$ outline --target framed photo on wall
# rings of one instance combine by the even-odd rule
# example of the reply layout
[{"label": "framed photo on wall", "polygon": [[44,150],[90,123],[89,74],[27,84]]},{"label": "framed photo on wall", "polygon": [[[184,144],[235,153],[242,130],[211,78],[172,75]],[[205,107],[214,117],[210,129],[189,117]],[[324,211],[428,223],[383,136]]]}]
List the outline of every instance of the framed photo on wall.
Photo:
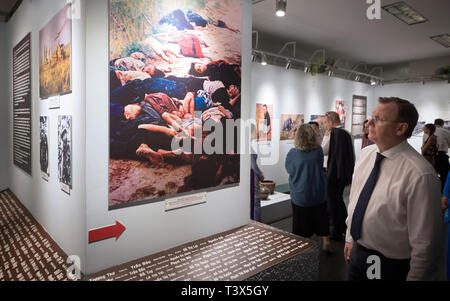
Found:
[{"label": "framed photo on wall", "polygon": [[71,92],[71,76],[72,36],[72,21],[70,17],[71,9],[71,4],[68,4],[53,17],[39,33],[39,93],[41,99],[45,99],[51,96],[66,94]]},{"label": "framed photo on wall", "polygon": [[301,125],[304,124],[304,115],[300,114],[281,114],[280,140],[294,140],[296,132]]},{"label": "framed photo on wall", "polygon": [[239,122],[241,113],[242,15],[241,2],[233,0],[173,0],[169,1],[153,0],[109,0],[109,67],[110,110],[109,179],[109,210],[161,200],[166,198],[208,189],[220,189],[240,182],[240,155],[237,150],[237,129],[224,131],[215,137],[214,147],[213,152],[205,151],[205,145],[210,142],[216,126],[224,126],[228,121]]},{"label": "framed photo on wall", "polygon": [[13,98],[13,133],[13,164],[31,176],[32,174],[32,76],[31,33],[28,33],[13,49],[12,55],[13,59],[13,72],[12,76]]},{"label": "framed photo on wall", "polygon": [[273,117],[273,105],[269,104],[256,104],[256,119],[257,137],[257,141],[272,141]]},{"label": "framed photo on wall", "polygon": [[61,187],[61,190],[70,195],[72,188],[72,116],[63,115],[58,117],[58,170],[59,176],[58,176]]},{"label": "framed photo on wall", "polygon": [[367,118],[367,97],[363,96],[361,96],[353,95],[352,108],[352,125],[351,134],[356,138],[362,138],[363,136],[363,130],[364,122]]},{"label": "framed photo on wall", "polygon": [[345,102],[342,100],[337,100],[335,104],[335,111],[339,116],[340,121],[341,125],[345,126],[346,114]]},{"label": "framed photo on wall", "polygon": [[50,174],[49,169],[49,117],[47,116],[40,116],[40,163],[41,177],[48,182]]}]

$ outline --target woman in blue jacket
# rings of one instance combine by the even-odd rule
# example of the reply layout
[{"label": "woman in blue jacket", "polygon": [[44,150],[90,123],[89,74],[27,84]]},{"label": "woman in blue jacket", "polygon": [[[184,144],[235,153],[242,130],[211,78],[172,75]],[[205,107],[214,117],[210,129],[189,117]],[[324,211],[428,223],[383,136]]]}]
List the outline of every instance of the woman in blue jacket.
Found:
[{"label": "woman in blue jacket", "polygon": [[331,254],[329,235],[329,223],[326,199],[326,176],[323,167],[323,163],[324,157],[322,148],[317,143],[317,134],[309,124],[304,124],[297,130],[295,138],[295,147],[290,150],[286,158],[285,166],[289,176],[291,200],[293,211],[293,233],[300,236],[309,238],[314,234],[323,238],[323,250]]}]

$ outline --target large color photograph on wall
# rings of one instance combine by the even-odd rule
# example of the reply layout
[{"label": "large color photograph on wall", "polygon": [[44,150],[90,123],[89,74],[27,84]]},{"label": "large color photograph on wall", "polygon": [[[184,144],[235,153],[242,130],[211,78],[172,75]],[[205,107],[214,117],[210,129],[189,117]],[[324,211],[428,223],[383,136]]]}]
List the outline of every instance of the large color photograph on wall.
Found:
[{"label": "large color photograph on wall", "polygon": [[[136,1],[110,0],[110,38],[109,42],[110,98],[110,150],[109,173],[109,208],[113,209],[198,190],[221,188],[227,185],[239,183],[239,173],[240,157],[237,151],[237,130],[231,131],[224,126],[226,122],[240,120],[241,110],[240,100],[241,88],[241,48],[242,8],[239,2],[232,0],[140,0]],[[207,142],[214,147],[214,152],[204,150]],[[225,136],[234,135],[233,139],[226,141]],[[215,131],[222,126],[223,131]]]},{"label": "large color photograph on wall", "polygon": [[281,114],[281,124],[280,139],[281,141],[286,140],[294,140],[296,132],[300,126],[304,124],[304,115],[300,114]]},{"label": "large color photograph on wall", "polygon": [[345,104],[343,100],[337,100],[335,106],[335,110],[336,112],[339,116],[340,121],[341,125],[345,126],[346,111]]},{"label": "large color photograph on wall", "polygon": [[55,15],[39,33],[39,68],[40,98],[44,99],[50,96],[64,94],[71,92],[71,48],[72,22],[70,16],[71,7],[69,3]]},{"label": "large color photograph on wall", "polygon": [[257,137],[257,141],[272,141],[273,117],[273,105],[269,104],[256,104],[256,117]]}]

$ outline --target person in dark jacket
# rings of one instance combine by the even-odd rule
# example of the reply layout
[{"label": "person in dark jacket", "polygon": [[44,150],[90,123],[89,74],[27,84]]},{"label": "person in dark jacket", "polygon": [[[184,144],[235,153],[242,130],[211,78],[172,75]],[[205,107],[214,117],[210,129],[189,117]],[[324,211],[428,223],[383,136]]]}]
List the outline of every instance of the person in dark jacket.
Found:
[{"label": "person in dark jacket", "polygon": [[[257,153],[256,149],[252,145],[251,150],[251,219],[260,222],[262,221],[261,210],[260,185],[260,181],[264,181],[264,174],[257,164]],[[251,126],[251,138],[252,142],[256,140],[256,127],[253,123]]]},{"label": "person in dark jacket", "polygon": [[328,208],[330,217],[331,231],[330,239],[339,241],[343,241],[343,236],[346,232],[346,226],[345,222],[347,217],[347,211],[343,196],[344,188],[351,183],[354,168],[355,160],[353,141],[351,135],[342,127],[338,113],[330,111],[326,113],[326,124],[327,134],[330,135],[329,144],[324,146],[324,154],[328,155],[327,170],[328,190],[327,188],[328,202]]}]

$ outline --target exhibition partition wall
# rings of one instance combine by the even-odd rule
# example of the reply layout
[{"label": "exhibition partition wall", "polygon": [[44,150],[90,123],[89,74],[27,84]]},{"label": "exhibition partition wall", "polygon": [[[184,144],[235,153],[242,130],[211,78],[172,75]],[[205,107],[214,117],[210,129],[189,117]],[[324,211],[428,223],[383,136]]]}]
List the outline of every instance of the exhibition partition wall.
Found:
[{"label": "exhibition partition wall", "polygon": [[[85,271],[87,234],[86,227],[85,192],[85,34],[84,1],[77,1],[77,11],[72,20],[68,16],[67,1],[47,0],[34,1],[24,0],[14,15],[5,26],[5,39],[2,38],[4,65],[6,70],[4,79],[7,91],[2,100],[1,106],[6,106],[7,110],[0,110],[1,120],[7,120],[7,131],[1,131],[2,142],[1,157],[6,159],[6,185],[19,199],[68,256],[75,255],[80,258],[81,268]],[[27,127],[16,127],[24,121],[13,116],[13,111],[18,109],[13,104],[13,94],[20,95],[25,88],[17,88],[21,82],[23,58],[19,57],[14,60],[15,75],[16,80],[13,85],[13,50],[29,33],[31,38],[31,117],[31,131],[31,141],[18,134]],[[13,144],[19,142],[23,148],[30,143],[31,167],[31,175],[14,164],[14,152],[19,150]],[[3,157],[3,148],[6,143],[10,151]],[[53,89],[43,90],[46,85],[56,84]],[[22,53],[22,49],[16,48],[18,56]],[[41,169],[45,169],[46,177],[42,176]],[[45,126],[41,127],[41,120],[46,121]],[[69,84],[59,84],[58,79]],[[71,121],[70,125],[66,122],[68,117]],[[22,156],[24,150],[20,149]]]},{"label": "exhibition partition wall", "polygon": [[[8,97],[7,88],[9,84],[8,79],[8,72],[0,72],[0,130],[0,141],[4,141],[0,145],[0,191],[5,189],[8,187],[7,178],[8,160],[9,162],[8,149],[8,143],[6,143],[8,137],[6,129],[8,128],[8,105],[10,101]],[[7,53],[8,49],[6,47],[5,43],[0,43],[0,56],[2,59],[3,64],[6,64],[5,60]],[[6,24],[2,23],[0,26],[0,40],[5,42],[6,36]]]},{"label": "exhibition partition wall", "polygon": [[[157,72],[169,72],[175,81],[190,72],[204,72],[192,64],[216,61],[211,67],[225,70],[219,84],[203,85],[204,90],[211,89],[220,90],[230,97],[230,102],[223,103],[224,109],[209,111],[207,115],[192,113],[193,137],[198,116],[204,122],[211,120],[250,118],[250,103],[251,5],[249,1],[232,0],[220,1],[169,1],[147,0],[137,1],[105,0],[73,1],[71,6],[63,1],[49,0],[33,1],[25,0],[0,34],[7,37],[3,53],[6,58],[6,96],[5,130],[1,133],[7,141],[6,170],[5,188],[10,188],[37,220],[67,254],[80,257],[81,271],[88,274],[185,243],[247,224],[250,216],[249,200],[250,162],[248,154],[227,151],[225,159],[204,153],[192,158],[192,167],[186,166],[181,175],[184,185],[177,184],[176,166],[156,164],[150,159],[130,160],[109,156],[122,149],[109,144],[116,138],[116,129],[129,119],[123,112],[116,125],[113,121],[113,84],[111,73],[115,75],[121,89],[129,81],[136,83],[149,77],[142,78],[142,73],[131,80],[138,70],[121,69],[128,66],[136,67],[143,54],[135,48],[138,43],[148,43],[140,50],[149,55],[148,62],[157,67]],[[141,21],[137,32],[141,40],[133,40],[127,27],[131,16],[119,16],[123,8],[132,5]],[[117,239],[94,239],[96,229],[116,224],[126,231]],[[127,190],[135,189],[134,198],[123,199],[121,204],[117,204],[117,194],[110,193],[129,179]],[[166,189],[150,186],[138,187],[132,183],[150,177],[164,184]],[[180,7],[201,28],[193,29],[189,23],[177,23]],[[195,90],[195,110],[200,99],[208,105],[208,97],[196,99],[205,94]],[[145,71],[161,86],[164,79],[156,79],[159,73],[149,69]],[[206,179],[201,172],[216,165],[213,176]],[[143,171],[133,177],[134,163],[142,166]],[[158,92],[168,93],[178,85],[167,85]],[[173,103],[179,105],[183,96],[173,95]],[[152,55],[161,56],[165,62],[149,59]],[[120,57],[124,66],[112,59],[111,55]],[[130,89],[138,96],[144,96],[142,90]],[[128,40],[123,44],[120,36],[124,31]],[[129,167],[127,175],[120,170],[127,163]],[[205,183],[192,180],[199,176],[205,178]],[[148,114],[149,107],[142,103],[142,110]],[[183,35],[183,29],[190,30],[189,35]],[[184,111],[192,108],[184,102]],[[170,51],[165,46],[180,47]],[[240,133],[240,140],[250,136]],[[188,152],[180,158],[191,158]],[[167,42],[162,49],[159,41]],[[113,30],[125,25],[125,30]],[[170,101],[160,95],[162,101]],[[135,145],[125,144],[130,149]],[[114,182],[111,175],[118,177]]]},{"label": "exhibition partition wall", "polygon": [[[136,45],[144,43],[148,46],[155,46],[153,37],[157,37],[159,41],[179,40],[169,46],[182,47],[186,41],[180,43],[178,30],[187,29],[187,33],[199,35],[200,40],[193,38],[192,53],[182,55],[186,58],[174,56],[165,62],[152,61],[155,65],[178,77],[188,77],[187,72],[192,62],[226,59],[237,66],[236,53],[241,52],[241,116],[244,120],[250,118],[250,63],[252,14],[250,1],[229,0],[225,1],[156,1],[152,0],[120,2],[115,0],[109,26],[109,0],[88,0],[86,4],[86,115],[86,194],[87,229],[91,230],[118,222],[127,228],[118,240],[110,239],[87,244],[87,273],[91,273],[191,241],[247,224],[250,216],[249,194],[250,180],[250,156],[240,155],[239,181],[231,180],[231,184],[203,189],[186,189],[188,198],[201,200],[197,205],[170,210],[169,201],[176,203],[180,194],[156,198],[151,195],[156,187],[151,184],[138,191],[136,185],[141,185],[142,177],[155,172],[154,178],[164,183],[179,167],[154,169],[153,162],[135,163],[120,156],[121,164],[109,158],[115,150],[108,139],[111,127],[117,125],[112,119],[113,101],[118,100],[109,94],[114,82],[110,80],[109,64],[116,65],[111,56],[122,58],[130,54]],[[229,29],[206,22],[203,30],[192,30],[187,23],[172,23],[170,15],[187,13],[190,10],[213,20],[223,20]],[[118,206],[119,193],[110,193],[118,188],[111,186],[111,178],[118,175],[111,173],[111,166],[124,168],[121,183],[133,183],[130,178],[137,184],[127,189],[136,189],[137,198],[128,198]],[[133,11],[139,11],[136,16],[147,16],[143,18],[136,17],[134,24],[142,24],[142,32],[134,41],[129,28],[130,24],[120,22],[130,19],[117,14],[116,9],[133,4]],[[117,48],[119,41],[110,49],[109,41],[110,29],[118,27],[131,34],[124,36],[135,44]],[[143,173],[131,175],[127,169],[128,164],[138,164],[136,171],[146,165]],[[232,47],[237,43],[243,44],[237,51],[232,48],[226,57],[220,55],[224,47]],[[140,79],[130,81],[134,84],[140,82],[153,84],[154,80],[145,75]],[[173,70],[163,69],[170,59],[173,63]],[[231,38],[228,43],[221,43],[224,34]],[[178,184],[167,183],[166,188],[179,188]],[[121,71],[112,75],[123,80]],[[158,188],[163,196],[170,190]],[[117,39],[117,32],[111,31],[111,38]],[[204,54],[200,53],[199,48],[203,48]],[[170,96],[179,100],[180,96]],[[135,53],[134,58],[142,56]],[[145,89],[151,89],[146,84]]]}]

